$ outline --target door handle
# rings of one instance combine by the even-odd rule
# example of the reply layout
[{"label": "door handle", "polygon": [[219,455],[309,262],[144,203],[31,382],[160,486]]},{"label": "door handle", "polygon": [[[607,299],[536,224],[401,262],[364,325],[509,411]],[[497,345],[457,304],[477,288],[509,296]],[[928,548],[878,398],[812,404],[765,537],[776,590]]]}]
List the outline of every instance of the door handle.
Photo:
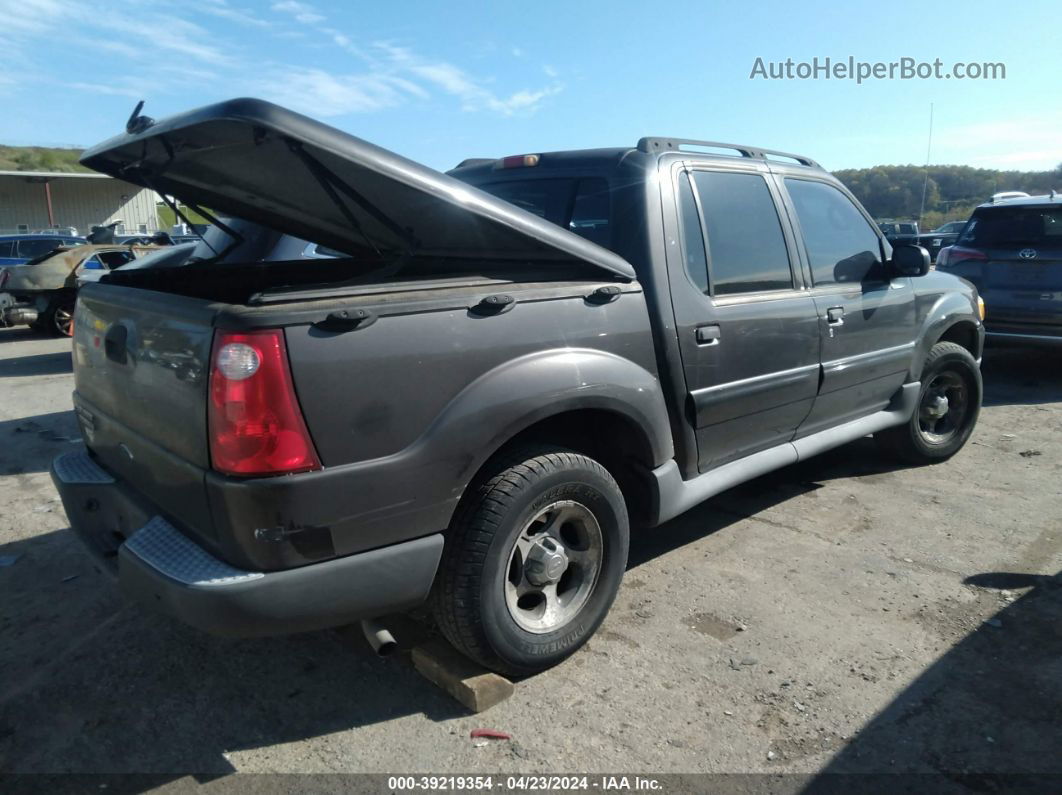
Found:
[{"label": "door handle", "polygon": [[119,364],[127,364],[127,347],[128,329],[123,325],[118,324],[110,326],[104,337],[104,351],[107,358]]},{"label": "door handle", "polygon": [[708,346],[719,344],[721,334],[720,327],[716,324],[698,327],[695,332],[697,344]]},{"label": "door handle", "polygon": [[827,324],[834,326],[840,326],[844,324],[844,307],[828,307],[826,314]]}]

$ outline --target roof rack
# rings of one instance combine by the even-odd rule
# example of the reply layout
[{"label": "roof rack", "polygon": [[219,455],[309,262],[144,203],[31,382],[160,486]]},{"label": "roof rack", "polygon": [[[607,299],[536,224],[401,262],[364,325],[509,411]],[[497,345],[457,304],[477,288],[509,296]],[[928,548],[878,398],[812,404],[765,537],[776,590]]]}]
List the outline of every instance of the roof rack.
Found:
[{"label": "roof rack", "polygon": [[790,159],[801,165],[813,168],[822,168],[819,164],[811,158],[801,155],[756,147],[736,144],[678,138],[653,137],[647,136],[640,139],[637,145],[637,149],[642,152],[683,151],[682,146],[706,147],[716,149],[726,149],[733,150],[737,156],[762,160],[767,160],[781,158]]}]

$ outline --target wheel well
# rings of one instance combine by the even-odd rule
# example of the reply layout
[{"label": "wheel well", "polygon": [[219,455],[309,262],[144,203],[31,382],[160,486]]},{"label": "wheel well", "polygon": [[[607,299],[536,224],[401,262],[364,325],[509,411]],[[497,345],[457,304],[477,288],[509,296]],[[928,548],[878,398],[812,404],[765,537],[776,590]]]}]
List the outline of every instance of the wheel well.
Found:
[{"label": "wheel well", "polygon": [[977,357],[977,330],[973,323],[963,321],[955,324],[948,328],[939,338],[937,342],[952,342],[961,346],[968,350],[973,356]]},{"label": "wheel well", "polygon": [[580,409],[562,413],[540,420],[517,434],[498,449],[481,468],[472,482],[476,482],[491,469],[499,458],[514,448],[531,444],[553,445],[575,451],[593,458],[606,468],[616,480],[623,494],[632,525],[642,524],[648,520],[652,506],[649,472],[654,464],[650,440],[639,425],[624,415],[612,411],[596,409]]}]

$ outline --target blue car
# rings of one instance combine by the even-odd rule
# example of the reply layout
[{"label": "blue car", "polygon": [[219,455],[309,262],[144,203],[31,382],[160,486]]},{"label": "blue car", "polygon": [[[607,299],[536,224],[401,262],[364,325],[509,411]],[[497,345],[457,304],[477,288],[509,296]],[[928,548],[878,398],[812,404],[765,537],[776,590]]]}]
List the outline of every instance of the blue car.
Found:
[{"label": "blue car", "polygon": [[61,245],[66,246],[75,246],[87,243],[86,238],[66,235],[45,234],[0,235],[0,266],[20,265],[31,259],[51,251]]}]

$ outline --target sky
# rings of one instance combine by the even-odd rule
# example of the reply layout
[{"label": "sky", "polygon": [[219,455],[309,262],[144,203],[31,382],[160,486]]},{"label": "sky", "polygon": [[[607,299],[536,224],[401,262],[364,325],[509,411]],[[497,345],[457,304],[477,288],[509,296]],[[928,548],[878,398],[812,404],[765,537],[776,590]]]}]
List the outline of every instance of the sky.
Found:
[{"label": "sky", "polygon": [[[1050,169],[1062,162],[1062,52],[1057,39],[1060,10],[1057,0],[909,2],[672,2],[658,4],[589,0],[535,3],[391,0],[387,2],[173,0],[0,0],[0,144],[88,146],[120,132],[136,101],[146,99],[145,114],[158,118],[234,96],[254,96],[277,102],[443,171],[463,159],[586,147],[634,145],[643,134],[742,143],[809,155],[830,169],[926,163],[932,103],[933,129],[930,163],[1024,170]],[[941,62],[945,73],[956,63],[1004,63],[1005,79],[782,80],[751,77],[755,64],[810,60]]]}]

